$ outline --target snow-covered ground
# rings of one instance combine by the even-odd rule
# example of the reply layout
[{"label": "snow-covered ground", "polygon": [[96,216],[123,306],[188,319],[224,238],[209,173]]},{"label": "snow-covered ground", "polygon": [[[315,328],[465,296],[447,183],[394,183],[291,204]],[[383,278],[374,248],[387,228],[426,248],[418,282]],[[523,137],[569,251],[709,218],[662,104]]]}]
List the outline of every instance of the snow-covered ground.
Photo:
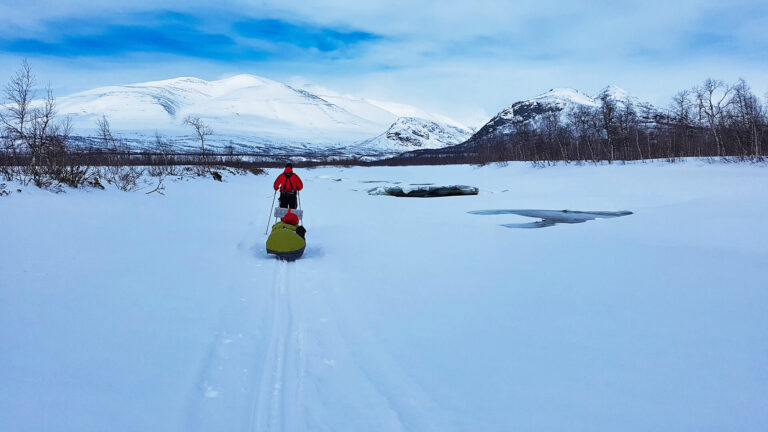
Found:
[{"label": "snow-covered ground", "polygon": [[[527,164],[491,167],[322,168],[296,171],[303,177],[308,247],[305,257],[293,263],[278,262],[264,253],[264,233],[275,169],[268,176],[230,177],[223,183],[200,179],[167,184],[166,196],[110,191],[72,191],[57,195],[31,188],[0,199],[0,431],[766,431],[768,422],[768,170],[762,165],[686,163],[534,168]],[[516,214],[478,215],[469,211],[521,209],[599,211],[632,211],[631,215],[535,229],[513,229],[501,225],[534,221]],[[397,182],[478,185],[480,195],[426,199],[367,195],[366,189]]]}]

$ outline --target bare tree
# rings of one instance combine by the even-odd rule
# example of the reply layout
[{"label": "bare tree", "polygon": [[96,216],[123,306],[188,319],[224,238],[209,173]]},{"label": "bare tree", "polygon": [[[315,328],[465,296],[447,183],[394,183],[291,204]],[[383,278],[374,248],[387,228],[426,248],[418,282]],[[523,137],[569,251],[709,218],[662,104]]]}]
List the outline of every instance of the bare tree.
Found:
[{"label": "bare tree", "polygon": [[[545,158],[549,160],[555,160],[559,159],[568,163],[570,159],[568,149],[568,144],[569,140],[567,128],[565,128],[561,121],[559,112],[550,112],[541,116],[538,127],[543,135],[542,149],[544,153]],[[556,149],[550,148],[556,146]]]},{"label": "bare tree", "polygon": [[599,122],[599,116],[596,109],[586,106],[581,105],[568,113],[568,119],[570,124],[574,130],[576,145],[577,158],[586,160],[586,155],[580,151],[580,143],[583,142],[587,147],[587,151],[589,155],[589,159],[594,162],[597,162],[599,156],[594,147],[599,140],[598,126]]},{"label": "bare tree", "polygon": [[725,156],[725,151],[720,129],[723,121],[723,116],[732,87],[728,86],[722,81],[708,78],[702,85],[694,88],[695,95],[698,105],[699,117],[706,122],[715,141],[717,152],[717,156]]},{"label": "bare tree", "polygon": [[745,156],[757,157],[761,155],[761,147],[762,135],[761,131],[764,127],[765,110],[759,100],[752,92],[750,88],[744,80],[740,79],[737,84],[732,87],[733,91],[732,96],[727,105],[729,109],[727,116],[727,120],[731,134],[741,152]]},{"label": "bare tree", "polygon": [[71,126],[68,118],[63,122],[56,122],[56,103],[50,85],[46,89],[45,98],[40,101],[34,101],[35,94],[34,89],[36,81],[30,65],[25,59],[20,68],[11,78],[4,90],[4,95],[8,102],[0,110],[0,124],[2,128],[3,150],[15,167],[3,169],[5,177],[14,178],[23,183],[31,180],[39,187],[47,187],[64,183],[77,186],[70,181],[81,176],[69,177],[75,172],[67,169],[69,149],[68,142]]},{"label": "bare tree", "polygon": [[4,97],[7,101],[0,113],[0,120],[3,128],[4,148],[6,153],[12,156],[14,167],[9,169],[8,180],[16,179],[22,183],[26,183],[26,178],[20,162],[20,157],[25,151],[26,140],[30,110],[30,105],[34,97],[34,91],[35,79],[28,61],[24,59],[19,70],[14,74],[4,88]]},{"label": "bare tree", "polygon": [[615,160],[615,146],[618,136],[617,113],[617,104],[606,92],[600,96],[601,103],[600,108],[600,114],[601,125],[609,150],[609,161],[611,162]]},{"label": "bare tree", "polygon": [[169,175],[177,175],[176,166],[172,164],[170,146],[164,137],[156,130],[155,136],[154,155],[150,157],[150,163],[146,172],[151,176],[157,178],[157,184],[155,188],[146,194],[157,193],[164,196],[164,183],[165,177]]},{"label": "bare tree", "polygon": [[[56,114],[55,101],[49,86],[46,90],[46,97],[41,107],[31,109],[31,119],[26,135],[25,140],[31,154],[31,160],[29,166],[33,181],[39,186],[49,186],[52,179],[56,178],[56,171],[66,150],[65,137],[59,127],[53,123]],[[65,133],[68,137],[69,130]]]},{"label": "bare tree", "polygon": [[198,174],[204,175],[209,170],[208,161],[206,155],[205,141],[207,136],[213,135],[213,129],[206,125],[200,117],[188,116],[184,119],[184,123],[192,127],[199,140],[201,148],[201,169]]},{"label": "bare tree", "polygon": [[[676,158],[680,153],[701,156],[701,149],[699,145],[694,149],[690,147],[690,141],[694,120],[693,110],[695,105],[691,99],[692,92],[688,90],[682,90],[673,96],[669,114],[672,130],[672,134],[668,140],[668,146],[667,157],[672,159]],[[675,144],[679,142],[681,149],[676,149]]]},{"label": "bare tree", "polygon": [[0,120],[8,132],[12,134],[13,138],[24,140],[29,114],[30,105],[34,97],[33,87],[35,84],[35,78],[28,61],[24,59],[19,70],[12,76],[9,82],[4,89],[4,96],[8,101],[7,108],[0,115]]}]

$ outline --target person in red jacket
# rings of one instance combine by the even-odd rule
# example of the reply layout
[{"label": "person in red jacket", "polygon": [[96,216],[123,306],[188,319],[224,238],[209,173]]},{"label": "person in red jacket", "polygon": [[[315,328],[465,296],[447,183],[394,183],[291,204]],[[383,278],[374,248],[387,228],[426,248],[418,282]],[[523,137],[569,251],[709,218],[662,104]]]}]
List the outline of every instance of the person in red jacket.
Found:
[{"label": "person in red jacket", "polygon": [[297,192],[303,189],[303,184],[299,176],[292,172],[292,163],[287,163],[283,173],[280,174],[275,181],[273,186],[275,191],[280,190],[279,205],[282,208],[288,208],[297,209]]}]

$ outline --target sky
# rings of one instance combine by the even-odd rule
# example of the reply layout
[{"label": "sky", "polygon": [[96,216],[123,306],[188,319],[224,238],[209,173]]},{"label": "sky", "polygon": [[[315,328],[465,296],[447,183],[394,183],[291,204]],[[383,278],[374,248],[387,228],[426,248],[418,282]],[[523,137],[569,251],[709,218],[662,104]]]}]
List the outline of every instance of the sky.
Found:
[{"label": "sky", "polygon": [[592,95],[608,84],[618,85],[634,95],[660,106],[667,106],[672,95],[709,77],[732,82],[743,77],[761,97],[768,89],[768,2],[751,0],[635,1],[609,1],[421,0],[362,1],[358,0],[221,0],[215,3],[194,0],[169,2],[138,0],[30,0],[22,3],[0,0],[0,80],[6,81],[24,58],[28,59],[41,83],[48,83],[59,96],[100,86],[141,82],[188,76],[211,80],[242,73],[258,75],[299,86],[311,84],[354,95],[411,104],[477,126],[508,105],[556,87],[572,87]]}]

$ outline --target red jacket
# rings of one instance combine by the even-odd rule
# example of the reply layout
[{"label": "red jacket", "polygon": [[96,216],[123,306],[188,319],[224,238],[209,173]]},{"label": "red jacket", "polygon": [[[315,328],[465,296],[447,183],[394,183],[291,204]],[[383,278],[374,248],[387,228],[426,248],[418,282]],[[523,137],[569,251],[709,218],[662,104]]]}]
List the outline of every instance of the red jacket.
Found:
[{"label": "red jacket", "polygon": [[299,191],[303,189],[303,184],[299,176],[294,173],[290,167],[286,167],[283,173],[280,174],[275,181],[273,186],[274,190],[287,191]]}]

